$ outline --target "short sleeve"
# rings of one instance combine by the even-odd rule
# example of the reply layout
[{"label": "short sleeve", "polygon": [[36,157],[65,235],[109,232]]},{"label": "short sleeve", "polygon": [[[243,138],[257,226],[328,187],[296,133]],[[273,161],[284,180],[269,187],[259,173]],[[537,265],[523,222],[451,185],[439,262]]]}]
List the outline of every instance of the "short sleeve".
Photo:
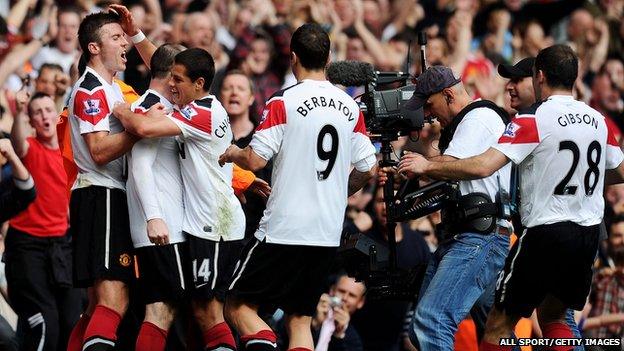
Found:
[{"label": "short sleeve", "polygon": [[355,165],[357,170],[362,172],[370,170],[376,162],[376,158],[375,156],[376,150],[369,138],[366,129],[365,121],[363,113],[360,111],[359,115],[351,136],[351,163]]},{"label": "short sleeve", "polygon": [[621,147],[619,145],[613,130],[608,123],[607,126],[607,139],[606,156],[606,160],[605,169],[613,169],[618,167],[621,163],[624,158]]},{"label": "short sleeve", "polygon": [[488,148],[497,143],[498,139],[506,128],[499,115],[491,109],[484,108],[480,108],[472,111],[459,123],[452,139],[444,153],[446,155],[454,157],[458,159],[465,159],[485,152]]},{"label": "short sleeve", "polygon": [[167,116],[181,129],[184,139],[211,140],[212,116],[210,111],[206,109],[197,107],[190,104],[179,110],[175,110]]},{"label": "short sleeve", "polygon": [[82,90],[78,90],[76,93],[73,105],[74,116],[79,119],[80,133],[82,134],[103,131],[110,131],[109,121],[110,111],[104,89],[100,88],[89,92]]},{"label": "short sleeve", "polygon": [[537,121],[534,115],[521,115],[513,119],[507,126],[503,134],[498,141],[493,147],[503,153],[513,162],[517,164],[521,163],[540,143],[540,135],[537,124]]},{"label": "short sleeve", "polygon": [[256,130],[250,143],[250,146],[254,151],[257,154],[265,160],[270,160],[279,150],[282,142],[284,130],[286,125],[286,111],[284,101],[280,98],[272,98],[267,104],[263,112],[263,118]]}]

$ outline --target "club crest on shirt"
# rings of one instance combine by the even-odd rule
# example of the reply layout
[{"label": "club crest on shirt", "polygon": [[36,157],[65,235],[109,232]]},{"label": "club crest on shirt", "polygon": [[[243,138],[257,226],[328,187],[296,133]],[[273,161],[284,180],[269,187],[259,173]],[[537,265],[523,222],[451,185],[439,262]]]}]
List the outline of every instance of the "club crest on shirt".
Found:
[{"label": "club crest on shirt", "polygon": [[508,124],[503,134],[503,136],[505,136],[513,138],[515,137],[516,133],[520,127],[520,126],[513,122],[512,122]]},{"label": "club crest on shirt", "polygon": [[192,120],[192,119],[196,114],[197,116],[197,112],[192,106],[188,105],[186,106],[180,110],[181,114],[188,120]]},{"label": "club crest on shirt", "polygon": [[88,99],[83,102],[84,104],[84,110],[85,114],[92,116],[98,115],[101,111],[100,106],[100,100],[98,99]]}]

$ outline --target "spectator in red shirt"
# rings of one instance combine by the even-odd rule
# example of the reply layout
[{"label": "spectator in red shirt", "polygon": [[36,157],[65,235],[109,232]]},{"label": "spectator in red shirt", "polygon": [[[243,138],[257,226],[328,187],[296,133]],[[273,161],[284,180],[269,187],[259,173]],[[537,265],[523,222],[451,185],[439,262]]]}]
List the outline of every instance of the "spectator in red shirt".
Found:
[{"label": "spectator in red shirt", "polygon": [[[24,350],[38,349],[43,342],[43,350],[65,349],[70,332],[80,315],[80,291],[72,288],[71,253],[70,240],[66,234],[68,226],[68,201],[65,188],[66,178],[56,132],[58,116],[54,101],[50,96],[41,93],[35,94],[26,107],[27,93],[23,90],[18,93],[19,112],[13,125],[11,137],[16,153],[32,175],[37,191],[37,196],[34,202],[24,211],[11,220],[5,241],[5,252],[6,272],[10,303],[18,316],[18,335],[22,336],[21,344]],[[32,137],[28,121],[36,132],[36,137]]]}]

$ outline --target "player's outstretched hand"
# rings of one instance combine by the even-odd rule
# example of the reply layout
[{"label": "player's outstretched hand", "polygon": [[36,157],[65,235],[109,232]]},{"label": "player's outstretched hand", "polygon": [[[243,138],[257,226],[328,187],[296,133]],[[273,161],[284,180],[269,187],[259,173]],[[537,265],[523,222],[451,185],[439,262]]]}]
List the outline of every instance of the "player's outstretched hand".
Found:
[{"label": "player's outstretched hand", "polygon": [[132,14],[125,5],[115,4],[109,5],[109,9],[116,13],[120,16],[121,20],[120,24],[125,33],[130,36],[133,36],[139,33],[139,29],[136,23]]},{"label": "player's outstretched hand", "polygon": [[124,125],[124,121],[128,119],[129,115],[132,113],[131,108],[130,110],[131,105],[127,103],[118,103],[114,105],[113,109],[113,113]]},{"label": "player's outstretched hand", "polygon": [[271,192],[271,188],[269,184],[265,181],[264,180],[257,177],[255,179],[249,187],[248,190],[260,196],[264,199],[266,200],[269,196]]},{"label": "player's outstretched hand", "polygon": [[167,112],[165,107],[161,102],[154,104],[153,106],[149,108],[146,114],[147,117],[151,118],[166,117]]},{"label": "player's outstretched hand", "polygon": [[220,165],[221,166],[222,166],[226,163],[234,162],[233,161],[232,156],[241,150],[238,146],[234,145],[230,145],[222,155],[221,154],[218,161]]},{"label": "player's outstretched hand", "polygon": [[416,153],[410,153],[403,156],[402,157],[399,163],[398,172],[412,178],[412,177],[425,174],[425,172],[430,162],[425,158],[421,155]]},{"label": "player's outstretched hand", "polygon": [[147,232],[149,240],[153,243],[157,245],[165,245],[169,243],[169,233],[168,228],[166,224],[163,219],[159,218],[153,218],[147,222]]}]

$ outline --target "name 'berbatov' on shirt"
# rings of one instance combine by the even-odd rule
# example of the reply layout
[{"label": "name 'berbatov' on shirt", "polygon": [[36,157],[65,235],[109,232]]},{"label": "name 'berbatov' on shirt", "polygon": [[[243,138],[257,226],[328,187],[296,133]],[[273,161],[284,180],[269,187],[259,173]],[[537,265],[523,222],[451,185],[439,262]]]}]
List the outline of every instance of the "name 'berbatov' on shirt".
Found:
[{"label": "name 'berbatov' on shirt", "polygon": [[[128,156],[128,177],[126,185],[131,237],[135,248],[156,245],[151,243],[147,234],[147,221],[157,218],[161,219],[166,223],[169,234],[169,243],[174,244],[185,240],[182,228],[184,214],[183,199],[183,188],[180,168],[178,144],[174,137],[164,137],[160,138],[147,138],[136,142]],[[162,103],[166,110],[172,110],[173,104],[155,90],[149,89],[130,107],[134,112],[144,113],[151,107],[157,103]]]},{"label": "name 'berbatov' on shirt", "polygon": [[520,174],[521,206],[520,212],[523,225],[530,228],[538,225],[569,221],[586,226],[595,225],[601,222],[604,211],[604,201],[603,196],[605,169],[612,169],[619,166],[624,157],[615,137],[600,113],[582,102],[574,100],[572,96],[555,95],[542,102],[534,105],[527,111],[520,113],[507,127],[504,133],[494,147],[506,155],[510,160],[519,165]]},{"label": "name 'berbatov' on shirt", "polygon": [[226,241],[239,240],[244,237],[245,227],[245,218],[239,200],[235,195],[232,186],[232,163],[219,166],[218,159],[231,144],[233,137],[227,113],[219,101],[214,96],[210,95],[194,101],[183,107],[175,110],[169,117],[182,130],[182,135],[178,137],[180,142],[180,158],[181,170],[184,187],[184,212],[183,230],[189,234],[209,240],[218,241],[222,238]]},{"label": "name 'berbatov' on shirt", "polygon": [[280,244],[335,247],[339,244],[348,192],[348,181],[351,163],[360,171],[369,171],[375,164],[375,149],[367,136],[364,118],[355,101],[341,90],[326,81],[304,80],[298,84],[276,93],[269,100],[263,113],[263,119],[256,131],[250,144],[254,152],[266,160],[274,159],[272,178],[272,191],[267,203],[267,207],[256,234],[257,239]]}]

